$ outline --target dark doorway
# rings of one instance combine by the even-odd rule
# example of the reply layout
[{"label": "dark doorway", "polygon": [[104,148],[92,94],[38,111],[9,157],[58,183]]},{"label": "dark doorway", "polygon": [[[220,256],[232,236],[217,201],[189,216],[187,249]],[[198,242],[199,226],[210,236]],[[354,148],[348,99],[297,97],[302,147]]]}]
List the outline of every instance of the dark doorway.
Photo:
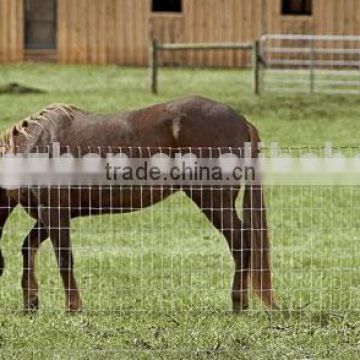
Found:
[{"label": "dark doorway", "polygon": [[282,7],[281,11],[282,15],[312,15],[312,0],[283,0],[282,3]]},{"label": "dark doorway", "polygon": [[25,49],[56,49],[57,18],[57,0],[24,0],[25,16]]},{"label": "dark doorway", "polygon": [[153,0],[152,3],[152,11],[155,12],[174,12],[181,13],[182,11],[182,0]]},{"label": "dark doorway", "polygon": [[311,16],[312,14],[312,0],[283,0],[282,3],[282,15],[300,15]]}]

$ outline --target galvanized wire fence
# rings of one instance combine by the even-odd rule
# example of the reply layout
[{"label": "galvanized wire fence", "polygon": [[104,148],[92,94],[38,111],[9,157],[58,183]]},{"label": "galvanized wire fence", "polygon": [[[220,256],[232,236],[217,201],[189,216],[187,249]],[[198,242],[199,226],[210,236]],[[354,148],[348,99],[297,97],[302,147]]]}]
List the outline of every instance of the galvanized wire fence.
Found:
[{"label": "galvanized wire fence", "polygon": [[[231,310],[231,289],[234,265],[225,239],[183,192],[179,192],[153,207],[143,209],[137,205],[124,204],[124,214],[117,214],[119,209],[94,208],[84,217],[78,217],[71,222],[72,245],[74,252],[76,277],[83,300],[85,312],[95,313],[142,312],[222,312]],[[280,307],[276,311],[304,312],[320,311],[360,311],[360,242],[359,231],[360,187],[356,185],[266,185],[266,201],[269,217],[269,227],[273,246],[274,288]],[[22,297],[20,283],[23,267],[19,245],[35,222],[19,207],[12,215],[3,231],[1,246],[6,265],[1,283],[0,308],[2,312],[16,312],[22,310]],[[64,291],[59,277],[54,252],[48,240],[41,245],[37,261],[38,279],[40,287],[40,309],[46,312],[64,311]],[[152,185],[119,188],[128,194],[143,194],[144,203],[148,202],[148,196],[164,189]],[[322,157],[329,156],[323,149],[315,148],[284,149],[281,155],[297,157],[310,153]],[[358,155],[358,149],[343,148],[336,151],[335,157],[339,159],[339,153],[346,157]],[[219,194],[219,187],[194,187],[190,191],[210,191],[215,200]],[[254,312],[262,312],[263,308],[253,296],[249,309]],[[241,218],[241,193],[235,205]],[[81,189],[94,195],[94,187],[88,186]],[[10,203],[3,203],[1,210],[12,207]],[[97,196],[102,196],[98,190]]]}]

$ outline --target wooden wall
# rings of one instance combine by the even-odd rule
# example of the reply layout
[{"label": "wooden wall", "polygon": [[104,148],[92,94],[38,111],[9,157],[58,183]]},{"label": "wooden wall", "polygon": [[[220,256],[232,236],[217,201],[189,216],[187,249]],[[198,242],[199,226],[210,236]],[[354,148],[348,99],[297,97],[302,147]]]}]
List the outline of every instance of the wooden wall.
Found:
[{"label": "wooden wall", "polygon": [[[184,4],[183,14],[177,16],[153,15],[150,22],[153,34],[160,42],[245,42],[252,41],[267,33],[300,34],[360,35],[360,0],[313,0],[313,16],[282,16],[281,11],[281,0],[183,0]],[[222,66],[244,66],[250,64],[251,54],[244,52],[215,50],[217,51],[199,52],[195,51],[185,52],[179,52],[171,55],[165,53],[162,59],[163,64],[171,63],[189,65]]]},{"label": "wooden wall", "polygon": [[[149,26],[150,34],[150,39],[156,39],[160,42],[165,43],[183,43],[187,40],[184,35],[185,23],[185,16],[182,14],[151,14]],[[161,54],[161,63],[165,65],[180,65],[186,63],[186,54],[183,52],[176,52],[163,51]]]},{"label": "wooden wall", "polygon": [[[184,33],[186,42],[245,42],[257,38],[262,32],[261,16],[262,10],[262,0],[200,0],[194,1],[184,0],[184,6],[185,26]],[[248,52],[240,51],[223,51],[218,50],[206,52],[192,52],[188,54],[187,60],[189,65],[198,65],[203,64],[209,66],[243,66],[250,62],[250,57]]]},{"label": "wooden wall", "polygon": [[[257,38],[262,32],[262,25],[261,21],[262,7],[263,0],[183,0],[183,13],[178,15],[159,15],[153,14],[151,18],[150,24],[152,36],[161,42],[184,42],[188,43],[225,42],[245,42]],[[231,51],[211,50],[209,51],[196,51],[178,52],[174,55],[166,54],[162,57],[162,63],[166,64],[170,62],[188,65],[223,66],[241,66],[250,63],[250,54],[242,51]]]},{"label": "wooden wall", "polygon": [[313,16],[282,16],[280,12],[281,6],[281,0],[262,0],[264,9],[263,24],[263,33],[295,33],[302,34],[306,33],[311,34],[350,35],[360,35],[360,0],[313,0]]},{"label": "wooden wall", "polygon": [[326,34],[351,35],[360,35],[360,0],[315,0],[315,15],[313,23],[315,33]]},{"label": "wooden wall", "polygon": [[[149,40],[153,37],[162,42],[178,43],[183,42],[243,42],[252,41],[265,33],[332,34],[342,34],[360,35],[360,0],[313,0],[313,16],[281,16],[281,0],[183,0],[183,12],[179,14],[151,13],[149,0],[58,0],[58,39],[57,60],[62,63],[73,63],[139,65],[147,65]],[[23,40],[23,0],[0,0],[0,62],[20,61],[24,59]],[[162,63],[169,64],[216,66],[244,66],[250,62],[250,55],[240,51],[225,51],[214,50],[206,52],[189,51],[191,52],[163,53]]]},{"label": "wooden wall", "polygon": [[148,25],[150,9],[148,0],[58,0],[58,49],[59,61],[63,63],[78,63],[101,64],[112,63],[126,65],[143,65],[147,63],[148,45]]},{"label": "wooden wall", "polygon": [[[360,36],[360,0],[313,0],[313,12],[312,16],[282,16],[280,12],[281,4],[281,0],[264,1],[266,2],[263,14],[263,33],[292,34],[338,35],[356,35]],[[352,48],[359,46],[359,42],[355,43],[343,41],[318,41],[312,45],[324,48]],[[316,56],[315,60],[340,61],[345,59],[350,60],[355,60],[356,55],[349,55],[329,53]],[[304,53],[302,57],[301,54],[282,54],[273,55],[273,58],[283,59],[281,58],[309,60],[309,53]],[[282,41],[286,47],[296,47],[297,45],[303,47],[311,46],[311,42],[296,43],[289,41]],[[280,41],[277,43],[272,41],[272,46],[280,45]]]},{"label": "wooden wall", "polygon": [[0,0],[0,62],[10,62],[21,61],[23,58],[23,0]]}]

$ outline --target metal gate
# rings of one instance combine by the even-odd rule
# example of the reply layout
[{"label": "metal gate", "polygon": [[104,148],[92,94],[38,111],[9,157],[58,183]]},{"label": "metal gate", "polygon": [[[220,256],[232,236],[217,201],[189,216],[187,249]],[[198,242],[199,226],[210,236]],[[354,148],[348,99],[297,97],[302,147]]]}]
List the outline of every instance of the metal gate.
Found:
[{"label": "metal gate", "polygon": [[360,36],[307,35],[266,34],[260,38],[260,58],[262,66],[261,86],[263,91],[323,93],[342,94],[360,94]]}]

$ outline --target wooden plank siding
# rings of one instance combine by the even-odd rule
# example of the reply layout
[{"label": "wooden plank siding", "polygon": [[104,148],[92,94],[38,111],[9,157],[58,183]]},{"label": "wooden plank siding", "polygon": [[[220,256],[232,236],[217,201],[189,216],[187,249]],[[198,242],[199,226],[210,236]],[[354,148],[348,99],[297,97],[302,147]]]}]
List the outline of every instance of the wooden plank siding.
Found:
[{"label": "wooden plank siding", "polygon": [[58,0],[58,48],[59,62],[64,63],[112,64],[127,65],[145,65],[147,61],[149,30],[150,7],[148,0],[63,0]]},{"label": "wooden plank siding", "polygon": [[[150,18],[150,38],[158,41],[162,43],[185,43],[184,30],[184,18],[183,14],[177,15],[179,14],[165,14],[163,15],[152,15]],[[161,54],[160,64],[165,65],[181,65],[186,61],[186,57],[184,52],[177,52],[163,51]]]},{"label": "wooden plank siding", "polygon": [[23,60],[23,32],[23,0],[0,0],[0,62],[15,62]]},{"label": "wooden plank siding", "polygon": [[[161,42],[171,43],[242,42],[253,41],[265,33],[326,34],[341,35],[360,35],[360,0],[313,0],[313,16],[281,16],[281,0],[183,0],[183,13],[151,13],[151,0],[57,0],[58,27],[57,34],[57,60],[62,63],[138,65],[142,66],[147,65],[150,40],[154,37]],[[24,50],[24,0],[0,0],[0,62],[14,62],[28,59]],[[250,64],[250,54],[245,52],[216,50],[202,51],[162,52],[161,63],[167,65],[238,67]],[[327,47],[338,46],[351,47],[351,44],[326,42]]]},{"label": "wooden plank siding", "polygon": [[[173,43],[186,42],[184,43],[233,42],[244,42],[258,38],[262,33],[261,13],[262,5],[262,0],[183,0],[183,14],[152,14],[150,20],[151,36],[161,42]],[[225,51],[219,50],[199,51],[195,51],[177,52],[172,54],[164,52],[161,57],[162,64],[180,64],[194,66],[223,66],[228,67],[239,66],[243,66],[250,63],[250,54],[233,50]]]}]

